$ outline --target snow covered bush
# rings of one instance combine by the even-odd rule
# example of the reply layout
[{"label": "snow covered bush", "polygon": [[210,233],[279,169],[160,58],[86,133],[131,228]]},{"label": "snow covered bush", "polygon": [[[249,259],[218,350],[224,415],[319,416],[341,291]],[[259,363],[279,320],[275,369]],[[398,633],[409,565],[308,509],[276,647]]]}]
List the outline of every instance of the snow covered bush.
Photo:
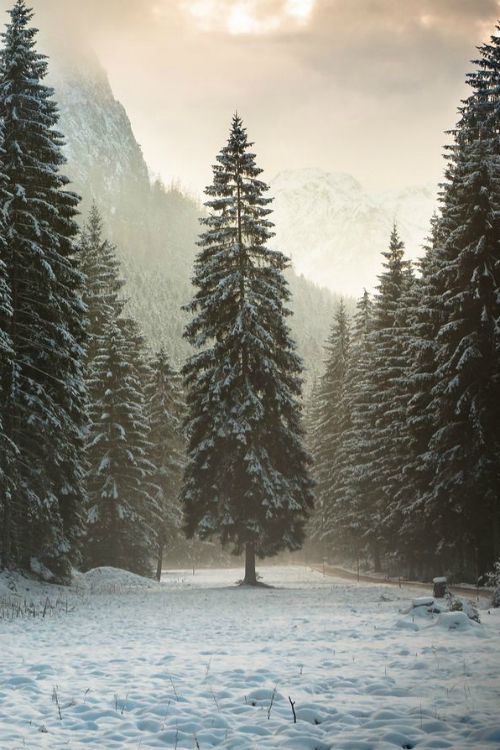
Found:
[{"label": "snow covered bush", "polygon": [[463,611],[469,619],[473,620],[478,623],[481,622],[478,609],[475,603],[469,599],[463,599],[450,594],[449,601],[449,612],[456,612]]}]

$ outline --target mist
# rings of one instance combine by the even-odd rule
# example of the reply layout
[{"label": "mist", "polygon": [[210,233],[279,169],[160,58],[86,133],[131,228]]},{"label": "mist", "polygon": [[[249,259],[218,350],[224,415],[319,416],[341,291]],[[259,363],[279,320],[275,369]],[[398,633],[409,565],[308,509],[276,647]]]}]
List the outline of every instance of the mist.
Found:
[{"label": "mist", "polygon": [[64,45],[74,53],[75,44],[93,47],[108,73],[115,94],[126,108],[150,169],[168,183],[174,179],[199,196],[210,178],[210,163],[226,133],[228,121],[235,109],[242,113],[256,144],[268,180],[283,170],[313,167],[354,175],[368,190],[397,189],[441,179],[444,132],[455,124],[457,102],[465,94],[464,75],[474,45],[484,39],[495,23],[499,3],[491,0],[453,2],[441,0],[429,2],[383,0],[287,2],[283,0],[243,0],[239,2],[199,0],[75,2],[44,0],[36,3],[38,25],[50,30],[51,44]]}]

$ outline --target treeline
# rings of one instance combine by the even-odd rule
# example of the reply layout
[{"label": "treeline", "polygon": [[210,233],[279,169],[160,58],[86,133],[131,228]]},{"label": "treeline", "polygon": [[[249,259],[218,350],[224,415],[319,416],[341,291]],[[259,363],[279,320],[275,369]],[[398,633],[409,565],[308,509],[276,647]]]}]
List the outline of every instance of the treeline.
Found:
[{"label": "treeline", "polygon": [[415,273],[404,257],[404,249],[395,226],[374,299],[365,293],[351,323],[342,306],[337,311],[327,349],[326,369],[316,388],[309,416],[317,482],[317,509],[311,533],[324,542],[326,553],[352,558],[366,557],[376,569],[422,577],[445,572],[459,579],[476,580],[500,558],[500,98],[500,39],[497,35],[481,48],[475,71],[467,77],[473,92],[463,103],[451,146],[447,150],[447,171],[441,194],[440,213],[433,219],[430,239]]},{"label": "treeline", "polygon": [[69,579],[72,565],[114,565],[149,574],[156,557],[161,568],[161,549],[179,523],[175,499],[182,466],[181,388],[163,350],[151,357],[136,323],[123,313],[125,301],[114,248],[105,240],[98,211],[94,207],[81,236],[75,221],[80,198],[67,190],[68,181],[63,175],[62,137],[56,130],[58,116],[52,90],[43,85],[48,61],[35,50],[36,30],[29,25],[33,15],[23,0],[17,0],[10,13],[0,57],[0,384],[0,566],[18,566],[61,581]]}]

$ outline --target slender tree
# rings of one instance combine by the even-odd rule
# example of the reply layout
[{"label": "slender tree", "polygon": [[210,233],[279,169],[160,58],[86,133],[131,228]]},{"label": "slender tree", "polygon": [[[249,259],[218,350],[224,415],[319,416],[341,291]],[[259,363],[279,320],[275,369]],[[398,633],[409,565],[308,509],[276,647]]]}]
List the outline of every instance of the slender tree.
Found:
[{"label": "slender tree", "polygon": [[369,508],[369,523],[366,530],[366,536],[370,543],[376,569],[380,569],[382,552],[394,541],[387,538],[394,477],[399,456],[400,422],[398,418],[399,400],[399,383],[405,372],[406,358],[398,320],[402,294],[408,285],[410,277],[408,264],[404,259],[404,245],[394,224],[388,250],[383,253],[385,260],[373,306],[373,322],[370,337],[372,373],[371,377],[368,412],[370,421],[368,436],[370,440],[363,469],[363,481],[368,486]]},{"label": "slender tree", "polygon": [[152,479],[154,467],[148,459],[149,445],[142,380],[145,365],[141,363],[140,337],[133,320],[112,319],[105,328],[96,354],[91,391],[100,395],[91,405],[91,425],[87,452],[89,465],[88,480],[89,505],[86,562],[88,567],[107,565],[124,568],[143,575],[151,575],[159,516],[155,511]]},{"label": "slender tree", "polygon": [[[4,218],[0,213],[0,401],[2,405],[7,403],[10,378],[14,365],[13,360],[14,352],[11,339],[12,300],[7,266],[8,248]],[[0,493],[0,516],[1,522],[0,549],[1,553],[0,566],[7,566],[10,560],[11,550],[12,524],[11,511],[13,488],[11,483],[15,454],[15,448],[10,437],[7,433],[6,415],[1,410],[0,417],[0,485],[3,489]],[[0,199],[3,206],[9,197],[6,191],[7,178],[0,173]]]},{"label": "slender tree", "polygon": [[125,303],[122,292],[125,283],[120,274],[120,265],[116,255],[116,249],[104,236],[103,222],[97,206],[93,204],[81,235],[80,268],[85,277],[85,282],[83,298],[86,306],[88,323],[87,331],[86,364],[87,371],[92,370],[92,364],[103,338],[106,326],[111,320],[116,319],[122,314]]},{"label": "slender tree", "polygon": [[351,348],[349,323],[344,304],[342,301],[335,314],[331,332],[326,348],[327,356],[318,394],[316,437],[314,449],[315,460],[316,502],[317,525],[320,537],[326,540],[329,546],[341,539],[341,510],[338,493],[341,469],[343,465],[343,443],[350,426],[350,412],[348,400],[347,385]]},{"label": "slender tree", "polygon": [[272,234],[267,187],[262,181],[240,117],[234,115],[228,142],[218,155],[211,186],[207,188],[209,217],[203,219],[206,229],[199,241],[201,249],[195,263],[194,284],[198,291],[188,309],[195,315],[185,334],[198,351],[183,368],[187,392],[189,447],[182,493],[185,512],[185,530],[189,538],[197,532],[201,538],[219,537],[223,543],[231,543],[235,553],[246,552],[245,583],[256,585],[255,556],[273,555],[282,549],[298,550],[304,539],[304,526],[313,502],[300,417],[301,363],[295,352],[286,322],[289,293],[283,274],[288,260],[281,254],[265,247]]},{"label": "slender tree", "polygon": [[432,510],[426,499],[435,468],[428,448],[433,433],[437,428],[437,416],[432,393],[436,382],[437,333],[445,318],[442,302],[445,289],[439,271],[440,222],[437,213],[431,221],[431,233],[424,247],[424,254],[418,265],[420,274],[413,284],[413,292],[405,298],[408,329],[406,339],[407,370],[405,387],[406,413],[404,431],[401,442],[402,454],[399,476],[394,495],[399,527],[399,550],[408,561],[408,578],[431,576],[446,563],[439,555],[440,534]]},{"label": "slender tree", "polygon": [[77,226],[74,220],[79,198],[66,190],[68,180],[60,172],[64,161],[61,136],[55,129],[58,117],[52,90],[42,84],[47,71],[47,61],[35,48],[36,30],[29,25],[33,15],[23,0],[17,0],[10,12],[10,21],[4,34],[0,63],[0,117],[3,141],[0,170],[4,179],[1,206],[3,241],[0,249],[3,279],[9,290],[9,298],[1,316],[3,341],[8,336],[9,356],[2,362],[3,440],[11,448],[2,456],[3,472],[8,472],[9,482],[1,487],[3,514],[2,558],[4,566],[13,563],[47,568],[61,578],[67,578],[81,538],[83,521],[83,468],[81,462],[85,416],[85,392],[82,372],[84,329],[84,310],[80,295],[82,280],[77,268],[75,239]]},{"label": "slender tree", "polygon": [[158,546],[157,579],[161,578],[163,555],[164,548],[177,534],[181,526],[181,510],[179,500],[180,487],[184,463],[184,440],[182,424],[184,408],[182,398],[182,389],[179,376],[172,368],[165,350],[161,348],[150,363],[150,376],[146,393],[149,425],[150,459],[154,466],[155,501],[160,511],[161,519],[158,531]]},{"label": "slender tree", "polygon": [[343,437],[336,494],[339,512],[337,542],[338,549],[351,558],[359,558],[366,546],[366,537],[371,529],[369,513],[371,481],[366,468],[370,461],[370,452],[372,448],[373,431],[370,411],[372,403],[371,395],[373,386],[370,335],[372,323],[373,305],[369,294],[365,289],[363,295],[359,300],[353,322],[353,333],[346,382],[346,392],[348,396],[349,416],[349,423]]}]

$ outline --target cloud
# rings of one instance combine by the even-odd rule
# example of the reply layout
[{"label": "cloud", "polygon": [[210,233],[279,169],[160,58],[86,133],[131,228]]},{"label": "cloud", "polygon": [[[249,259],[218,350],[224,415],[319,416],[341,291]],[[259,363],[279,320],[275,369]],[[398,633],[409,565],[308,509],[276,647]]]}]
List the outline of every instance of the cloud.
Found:
[{"label": "cloud", "polygon": [[202,31],[225,31],[232,34],[257,34],[280,33],[286,28],[306,24],[316,4],[316,0],[182,0],[182,6]]},{"label": "cloud", "polygon": [[256,0],[33,0],[37,10],[37,24],[72,56],[78,44],[92,43],[109,73],[117,97],[124,102],[150,165],[166,178],[177,177],[199,191],[208,179],[211,161],[224,139],[231,114],[237,107],[245,116],[268,176],[283,169],[313,165],[350,172],[372,186],[390,187],[439,178],[442,166],[441,151],[444,130],[453,125],[457,106],[465,90],[464,80],[477,44],[492,32],[500,9],[496,0]]}]

